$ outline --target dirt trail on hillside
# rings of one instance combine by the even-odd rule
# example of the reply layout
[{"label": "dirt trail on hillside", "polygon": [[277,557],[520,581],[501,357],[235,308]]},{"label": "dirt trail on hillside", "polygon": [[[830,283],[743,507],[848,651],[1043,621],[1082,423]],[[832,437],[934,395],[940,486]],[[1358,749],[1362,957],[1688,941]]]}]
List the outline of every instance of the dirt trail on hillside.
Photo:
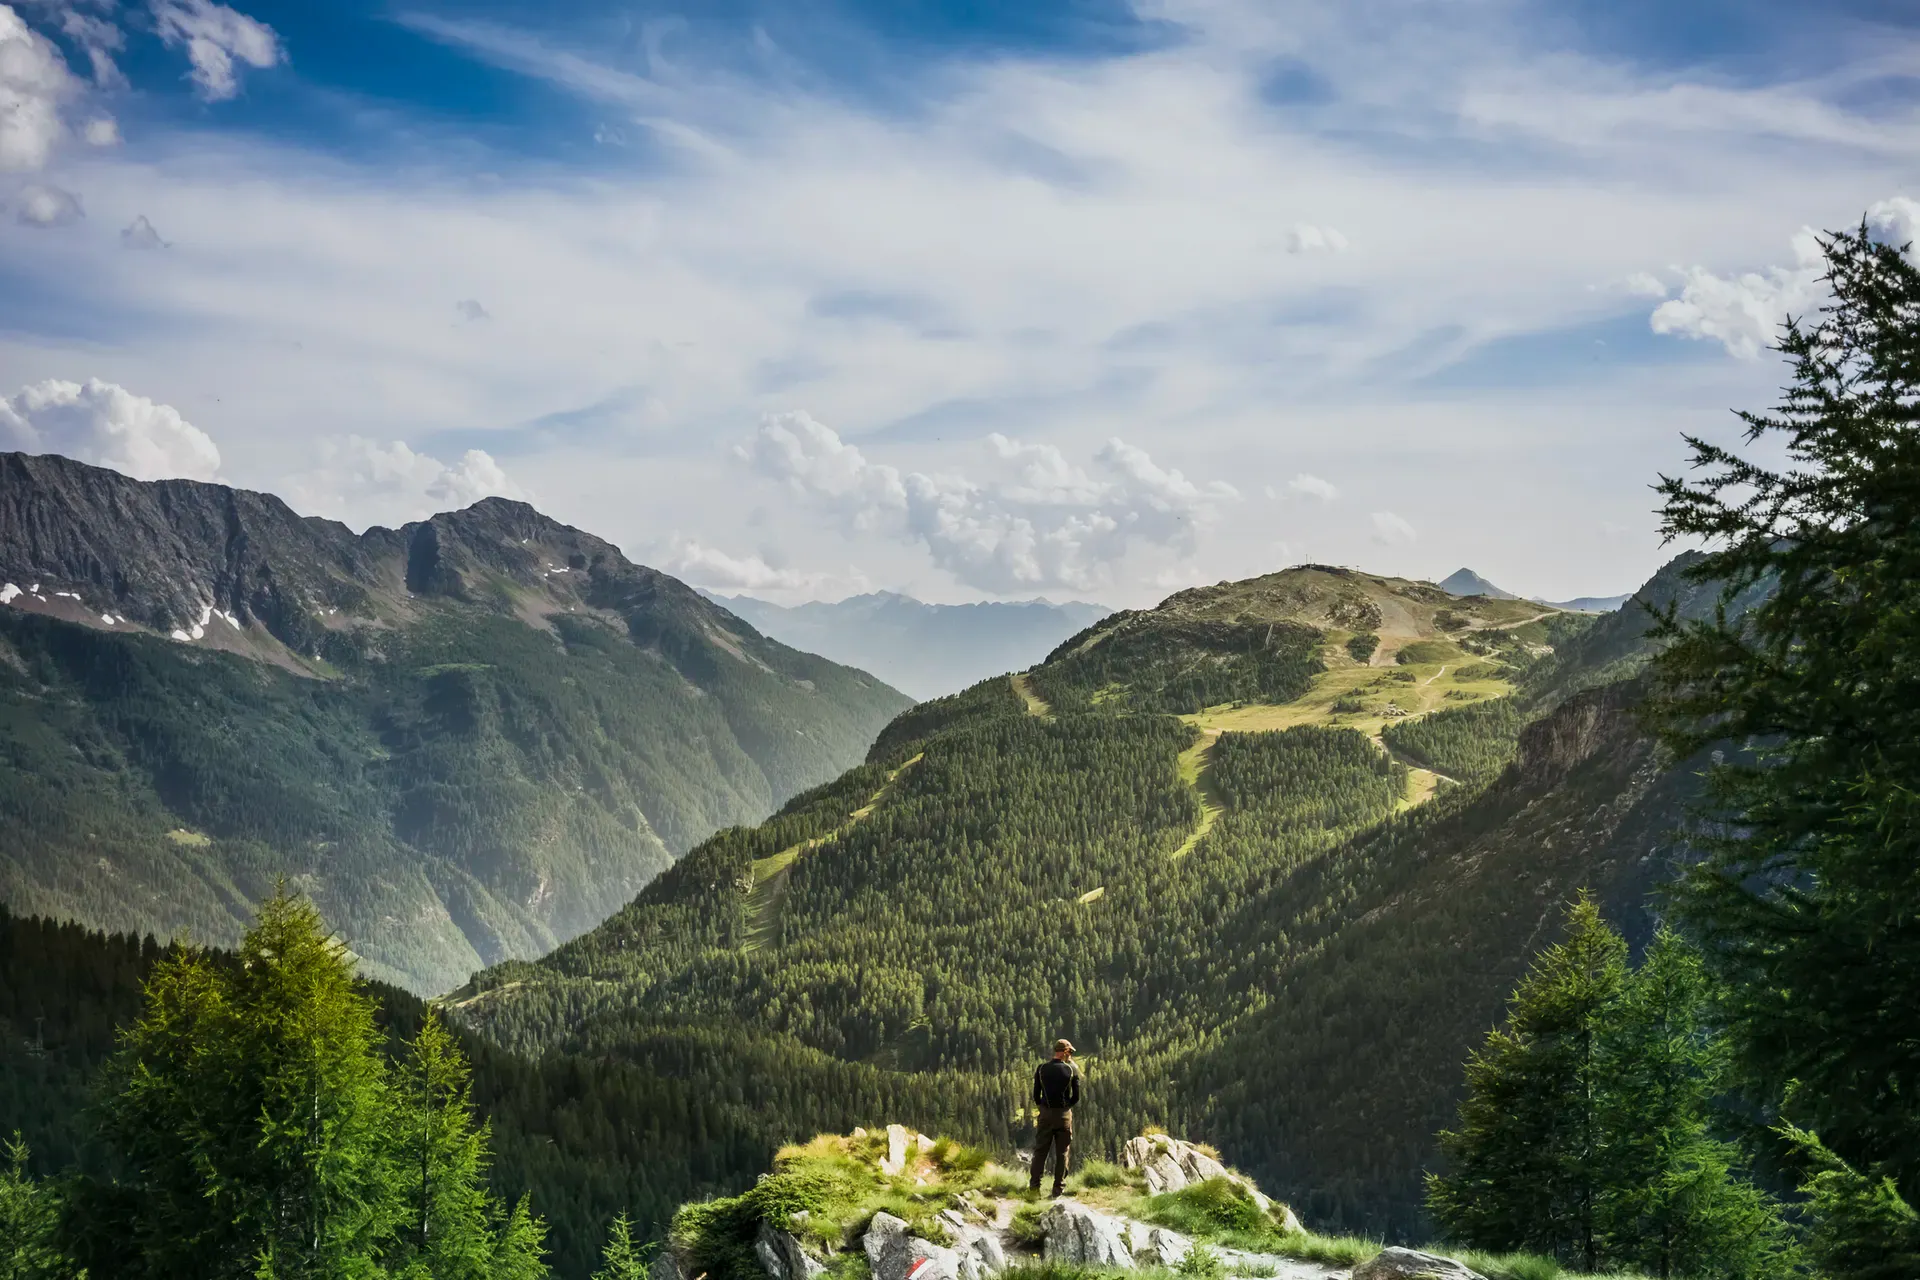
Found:
[{"label": "dirt trail on hillside", "polygon": [[755,883],[746,908],[747,932],[742,951],[755,952],[770,940],[786,895],[793,863],[803,854],[842,836],[872,813],[900,775],[923,757],[921,753],[912,757],[890,772],[885,783],[860,808],[853,811],[843,823],[830,832],[799,843],[753,864]]},{"label": "dirt trail on hillside", "polygon": [[1179,756],[1179,766],[1182,777],[1196,790],[1202,807],[1200,819],[1194,830],[1170,856],[1174,861],[1189,854],[1211,830],[1224,810],[1224,806],[1208,779],[1212,748],[1224,731],[1218,728],[1206,728],[1201,730],[1200,739]]},{"label": "dirt trail on hillside", "polygon": [[1009,676],[1010,683],[1025,705],[1028,714],[1043,719],[1053,719],[1053,711],[1049,703],[1033,689],[1029,675],[1025,673],[1016,673]]}]

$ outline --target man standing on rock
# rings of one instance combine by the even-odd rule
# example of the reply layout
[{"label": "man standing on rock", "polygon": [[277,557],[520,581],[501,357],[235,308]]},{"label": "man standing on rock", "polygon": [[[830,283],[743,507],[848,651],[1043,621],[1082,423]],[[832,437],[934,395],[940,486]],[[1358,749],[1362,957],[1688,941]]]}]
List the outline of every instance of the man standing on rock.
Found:
[{"label": "man standing on rock", "polygon": [[1080,1098],[1080,1074],[1071,1061],[1075,1048],[1064,1038],[1055,1041],[1053,1057],[1036,1068],[1031,1098],[1038,1111],[1037,1134],[1030,1170],[1030,1190],[1039,1191],[1050,1151],[1057,1153],[1052,1194],[1056,1198],[1062,1195],[1067,1174],[1072,1140],[1072,1109]]}]

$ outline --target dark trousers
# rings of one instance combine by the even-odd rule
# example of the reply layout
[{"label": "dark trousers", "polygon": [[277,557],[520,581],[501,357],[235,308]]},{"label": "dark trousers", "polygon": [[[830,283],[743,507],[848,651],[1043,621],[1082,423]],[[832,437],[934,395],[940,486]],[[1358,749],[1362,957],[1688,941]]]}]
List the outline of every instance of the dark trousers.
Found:
[{"label": "dark trousers", "polygon": [[1035,1145],[1030,1171],[1030,1185],[1032,1189],[1039,1189],[1050,1151],[1056,1155],[1053,1188],[1057,1192],[1061,1189],[1068,1172],[1072,1139],[1072,1120],[1070,1111],[1040,1108]]}]

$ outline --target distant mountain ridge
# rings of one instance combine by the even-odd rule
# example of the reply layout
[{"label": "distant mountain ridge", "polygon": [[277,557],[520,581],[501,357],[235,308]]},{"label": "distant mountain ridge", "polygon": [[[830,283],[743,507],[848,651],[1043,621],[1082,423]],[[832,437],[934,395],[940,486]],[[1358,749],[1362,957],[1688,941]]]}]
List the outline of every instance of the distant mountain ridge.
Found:
[{"label": "distant mountain ridge", "polygon": [[836,601],[780,606],[748,596],[708,595],[771,637],[870,672],[918,699],[953,693],[991,675],[1032,666],[1062,640],[1113,612],[1101,605],[1076,602],[1057,604],[1043,600],[952,605],[926,603],[894,592],[876,592]]},{"label": "distant mountain ridge", "polygon": [[[1504,590],[1468,568],[1463,567],[1438,584],[1443,591],[1458,597],[1482,596],[1498,600],[1514,600],[1522,597]],[[1603,597],[1586,596],[1564,601],[1548,601],[1538,597],[1526,597],[1536,603],[1545,604],[1552,608],[1580,612],[1609,612],[1619,608],[1632,598],[1632,593]]]},{"label": "distant mountain ridge", "polygon": [[301,517],[274,496],[190,481],[143,482],[59,457],[0,453],[0,756],[14,776],[0,797],[0,895],[11,907],[106,926],[227,941],[279,876],[310,892],[374,972],[420,990],[444,990],[484,963],[538,954],[596,922],[714,828],[762,818],[787,798],[859,761],[874,733],[909,700],[873,677],[779,644],[669,575],[630,562],[611,544],[504,498],[358,536],[338,522]]}]

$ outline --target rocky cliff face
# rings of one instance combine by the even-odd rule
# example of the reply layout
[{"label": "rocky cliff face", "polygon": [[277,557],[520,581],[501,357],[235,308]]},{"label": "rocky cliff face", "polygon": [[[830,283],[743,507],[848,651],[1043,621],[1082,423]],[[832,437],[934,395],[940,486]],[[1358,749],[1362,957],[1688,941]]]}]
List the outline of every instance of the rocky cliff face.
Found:
[{"label": "rocky cliff face", "polygon": [[908,701],[870,676],[779,645],[669,576],[629,561],[610,543],[547,518],[526,504],[494,499],[399,528],[355,533],[336,522],[300,517],[274,496],[189,481],[147,483],[57,457],[0,454],[0,755],[20,782],[0,798],[0,897],[15,907],[108,926],[229,941],[255,900],[283,875],[309,891],[378,975],[441,991],[485,963],[537,954],[599,922],[683,851],[720,826],[759,820],[790,796],[857,764],[876,731]]},{"label": "rocky cliff face", "polygon": [[357,535],[339,522],[300,516],[275,496],[193,481],[144,482],[53,455],[0,454],[0,582],[12,584],[11,605],[89,626],[147,632],[185,643],[273,655],[302,670],[335,637],[417,621],[438,601],[478,604],[536,625],[550,613],[592,611],[620,620],[644,643],[701,635],[738,647],[761,639],[745,623],[669,576],[628,561],[611,543],[547,518],[525,503],[494,498],[394,530],[376,527]]}]

